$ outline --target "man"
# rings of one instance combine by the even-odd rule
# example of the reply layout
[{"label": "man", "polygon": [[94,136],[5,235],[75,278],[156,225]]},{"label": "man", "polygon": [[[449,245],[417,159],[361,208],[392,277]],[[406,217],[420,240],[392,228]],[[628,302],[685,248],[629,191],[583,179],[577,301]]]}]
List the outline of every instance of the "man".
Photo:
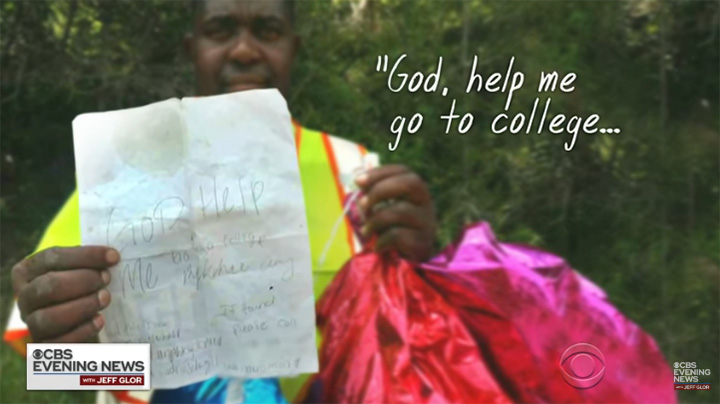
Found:
[{"label": "man", "polygon": [[[11,271],[20,320],[26,324],[33,342],[83,342],[94,338],[105,324],[101,310],[109,305],[112,297],[105,287],[111,281],[109,269],[121,259],[118,252],[106,246],[78,246],[80,242],[78,196],[75,192],[48,228],[35,254],[19,262]],[[291,70],[301,41],[294,30],[294,5],[286,0],[248,1],[236,0],[206,0],[195,5],[193,30],[185,38],[185,46],[194,65],[197,96],[205,96],[263,88],[277,88],[288,98]],[[298,157],[305,194],[310,233],[316,296],[320,295],[335,273],[358,250],[357,236],[346,219],[339,232],[333,231],[335,219],[340,215],[353,177],[363,166],[364,148],[347,141],[304,128],[294,122]],[[364,194],[358,204],[365,218],[362,235],[377,235],[377,249],[382,250],[393,249],[409,260],[422,261],[431,256],[436,227],[432,200],[427,188],[419,176],[406,167],[395,165],[369,170],[355,179]],[[197,400],[216,400],[218,396],[206,384],[195,390]],[[143,403],[147,398],[130,397],[126,391],[114,394],[116,400],[132,403]],[[301,385],[297,382],[284,385],[287,399],[292,400]],[[174,401],[181,397],[159,393],[154,401]],[[23,341],[5,335],[24,350]],[[210,387],[222,386],[226,379]],[[21,337],[24,330],[13,330]]]}]

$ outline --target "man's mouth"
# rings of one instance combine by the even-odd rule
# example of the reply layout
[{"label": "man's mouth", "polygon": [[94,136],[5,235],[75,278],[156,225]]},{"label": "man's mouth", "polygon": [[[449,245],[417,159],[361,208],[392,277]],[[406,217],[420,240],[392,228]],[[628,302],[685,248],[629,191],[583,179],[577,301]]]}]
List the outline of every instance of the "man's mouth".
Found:
[{"label": "man's mouth", "polygon": [[230,93],[235,92],[266,88],[265,87],[267,86],[258,84],[249,83],[247,84],[243,84],[233,85],[228,87],[226,92]]},{"label": "man's mouth", "polygon": [[233,77],[230,81],[229,79],[225,88],[225,92],[228,93],[251,90],[267,88],[268,81],[262,77],[252,76],[246,76],[242,77]]}]

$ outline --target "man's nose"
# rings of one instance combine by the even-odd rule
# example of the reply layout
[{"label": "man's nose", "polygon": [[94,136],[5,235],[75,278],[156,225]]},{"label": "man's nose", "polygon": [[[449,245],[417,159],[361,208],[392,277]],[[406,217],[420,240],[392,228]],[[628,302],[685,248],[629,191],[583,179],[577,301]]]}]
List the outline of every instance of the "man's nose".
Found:
[{"label": "man's nose", "polygon": [[251,32],[247,30],[242,30],[237,39],[230,52],[230,59],[239,63],[246,64],[250,64],[258,62],[261,58],[261,54],[258,48],[257,43]]}]

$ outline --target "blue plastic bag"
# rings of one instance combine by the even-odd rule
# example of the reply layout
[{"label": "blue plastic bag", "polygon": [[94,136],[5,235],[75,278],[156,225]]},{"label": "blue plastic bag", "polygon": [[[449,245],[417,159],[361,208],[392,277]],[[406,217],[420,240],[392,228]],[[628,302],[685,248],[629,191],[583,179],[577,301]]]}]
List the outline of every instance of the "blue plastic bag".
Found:
[{"label": "blue plastic bag", "polygon": [[156,390],[153,395],[150,404],[289,404],[283,396],[277,379],[273,378],[267,379],[249,379],[243,381],[243,401],[227,403],[228,386],[232,379],[215,377],[205,381],[170,390]]}]

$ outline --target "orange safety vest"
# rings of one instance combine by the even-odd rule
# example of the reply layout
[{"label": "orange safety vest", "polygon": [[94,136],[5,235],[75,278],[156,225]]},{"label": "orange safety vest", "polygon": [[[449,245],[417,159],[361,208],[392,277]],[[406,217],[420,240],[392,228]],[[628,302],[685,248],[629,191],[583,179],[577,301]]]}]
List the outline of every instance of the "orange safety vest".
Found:
[{"label": "orange safety vest", "polygon": [[[295,138],[301,179],[303,187],[313,264],[314,293],[317,300],[342,266],[360,247],[359,240],[347,217],[335,226],[343,212],[343,204],[357,174],[377,164],[376,158],[371,158],[364,147],[346,140],[320,132],[301,127],[297,122],[293,121]],[[47,228],[35,252],[56,246],[75,246],[81,244],[79,212],[79,195],[76,189]],[[29,330],[20,317],[19,309],[15,304],[3,339],[25,357],[26,345],[30,340]],[[100,391],[97,398],[97,404],[121,403],[126,404],[145,404],[149,402],[152,391]],[[310,375],[301,375],[294,378],[280,379],[281,388],[287,400],[294,400]]]}]

